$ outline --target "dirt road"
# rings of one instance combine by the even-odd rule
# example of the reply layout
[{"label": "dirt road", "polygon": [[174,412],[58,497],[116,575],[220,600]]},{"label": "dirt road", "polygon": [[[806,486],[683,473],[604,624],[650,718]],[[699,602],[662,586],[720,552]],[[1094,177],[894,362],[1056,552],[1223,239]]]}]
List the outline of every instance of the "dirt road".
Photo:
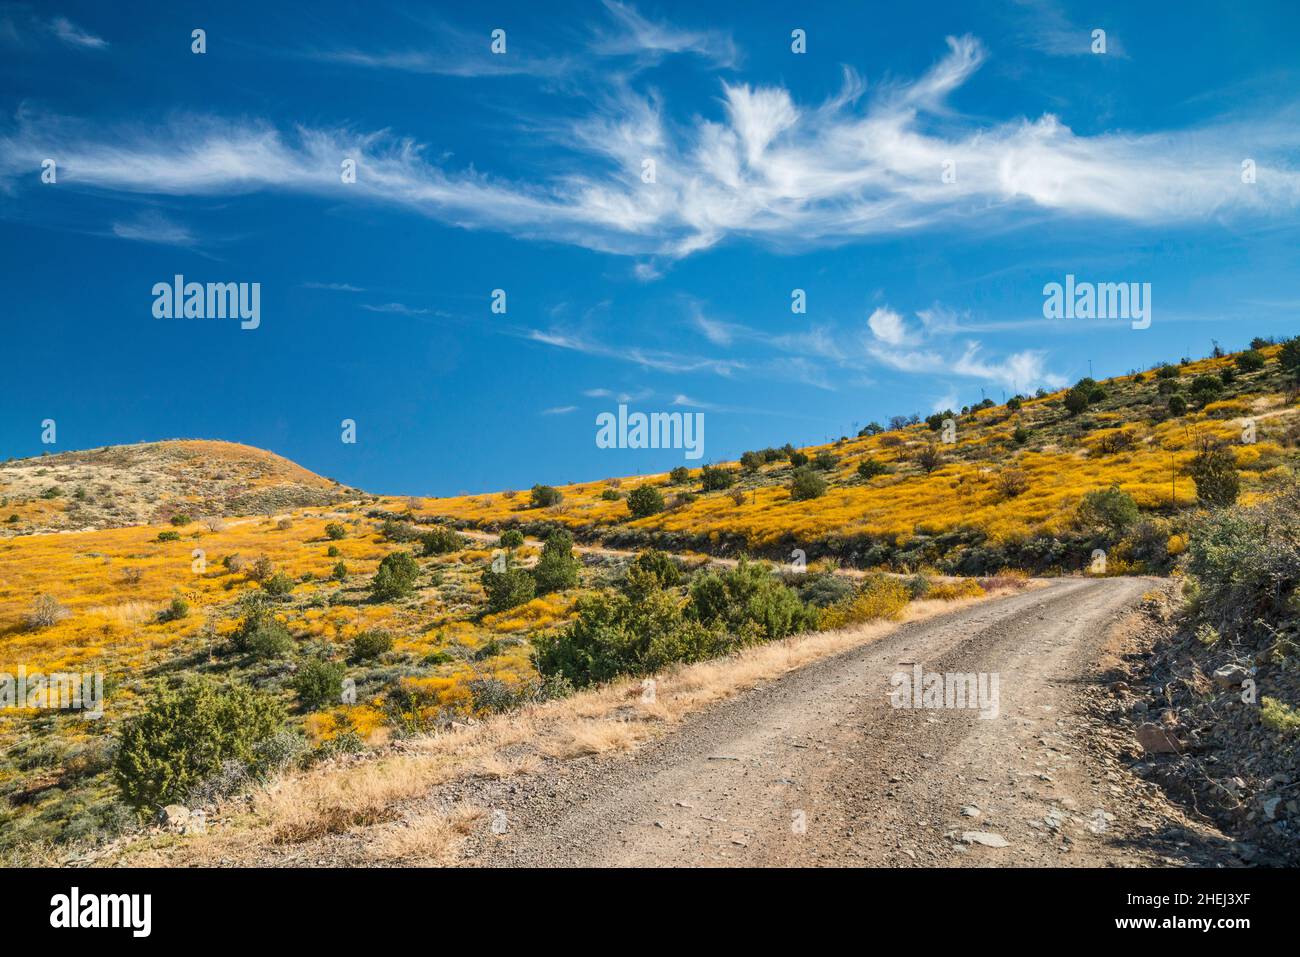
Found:
[{"label": "dirt road", "polygon": [[[1111,631],[1152,585],[1140,579],[1072,579],[905,626],[881,641],[808,666],[721,704],[636,752],[569,763],[506,782],[482,782],[470,799],[493,812],[496,828],[480,827],[463,848],[468,863],[514,866],[884,865],[990,866],[1204,864],[1231,863],[1222,835],[1183,817],[1159,792],[1106,753],[1104,734],[1085,707],[1101,678],[1096,664]],[[925,673],[984,675],[984,710],[890,706],[895,674],[915,675],[917,666]],[[996,717],[992,715],[992,676],[997,675]]]}]

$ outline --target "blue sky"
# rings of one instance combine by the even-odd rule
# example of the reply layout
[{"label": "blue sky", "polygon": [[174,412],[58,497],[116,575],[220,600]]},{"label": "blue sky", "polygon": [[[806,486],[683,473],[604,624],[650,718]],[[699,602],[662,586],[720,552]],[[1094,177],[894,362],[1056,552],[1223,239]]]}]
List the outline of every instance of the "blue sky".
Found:
[{"label": "blue sky", "polygon": [[[241,4],[125,6],[83,3],[1,5],[0,238],[6,311],[0,402],[0,456],[39,454],[42,419],[58,422],[58,450],[173,437],[223,438],[268,448],[347,483],[386,493],[449,494],[662,470],[683,462],[681,451],[597,449],[595,417],[625,401],[633,410],[704,412],[706,462],[733,458],[748,447],[824,441],[869,421],[1072,382],[1093,368],[1097,377],[1299,330],[1300,16],[1293,4],[963,3],[902,4],[608,3],[576,4]],[[189,281],[261,283],[261,325],[153,318],[151,287],[180,273]],[[1088,281],[1151,283],[1152,323],[1043,319],[1043,286],[1069,274]],[[340,442],[342,419],[357,421],[357,444]],[[791,312],[792,289],[806,290],[807,313]],[[207,52],[191,53],[192,29],[205,29]],[[356,159],[356,183],[341,182],[341,161]],[[491,312],[492,290],[506,290],[506,314]],[[505,30],[506,53],[490,52],[492,30]],[[793,29],[806,30],[806,53],[791,51]],[[42,183],[42,160],[53,158],[57,182]],[[1105,30],[1106,52],[1092,53],[1093,30]]]}]

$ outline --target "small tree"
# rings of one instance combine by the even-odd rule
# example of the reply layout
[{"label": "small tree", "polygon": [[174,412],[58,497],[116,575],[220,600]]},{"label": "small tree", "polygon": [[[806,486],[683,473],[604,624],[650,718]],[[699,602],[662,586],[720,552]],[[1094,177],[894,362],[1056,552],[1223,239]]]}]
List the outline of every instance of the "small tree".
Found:
[{"label": "small tree", "polygon": [[536,592],[535,578],[525,570],[517,567],[507,558],[504,570],[498,571],[489,566],[482,574],[480,581],[486,593],[489,612],[500,612],[532,600]]},{"label": "small tree", "polygon": [[646,484],[638,487],[630,492],[627,499],[627,503],[630,514],[635,518],[640,518],[655,514],[663,510],[664,506],[664,498],[657,487]]},{"label": "small tree", "polygon": [[324,530],[327,538],[331,540],[340,540],[344,538],[346,534],[344,526],[338,523],[331,522],[326,524]]},{"label": "small tree", "polygon": [[1198,502],[1203,506],[1212,508],[1229,506],[1236,503],[1240,489],[1240,482],[1233,453],[1220,445],[1204,440],[1190,465],[1190,471],[1196,487]]},{"label": "small tree", "polygon": [[536,508],[552,507],[559,504],[563,498],[563,494],[557,489],[548,485],[534,485],[531,490],[531,507]]},{"label": "small tree", "polygon": [[393,642],[393,637],[391,633],[382,629],[372,629],[358,633],[351,642],[351,657],[357,661],[364,661],[377,658],[392,648]]},{"label": "small tree", "polygon": [[1078,508],[1078,517],[1085,526],[1104,528],[1117,536],[1138,520],[1139,512],[1135,499],[1117,486],[1112,486],[1108,489],[1091,491],[1085,494]]},{"label": "small tree", "polygon": [[461,536],[452,530],[444,527],[438,527],[421,535],[420,540],[422,548],[422,554],[427,557],[454,552],[464,547],[465,541]]},{"label": "small tree", "polygon": [[932,442],[921,448],[916,454],[915,461],[928,475],[938,469],[943,464],[943,457],[937,445]]},{"label": "small tree", "polygon": [[688,483],[690,480],[690,470],[684,466],[679,466],[672,469],[669,474],[670,483],[679,485]]},{"label": "small tree", "polygon": [[341,699],[342,684],[346,671],[344,664],[323,659],[314,658],[302,665],[294,676],[291,683],[304,709],[308,711],[315,710],[327,704],[339,703]]},{"label": "small tree", "polygon": [[1064,399],[1064,406],[1071,415],[1077,415],[1084,411],[1088,407],[1089,401],[1089,392],[1077,386],[1066,392]]},{"label": "small tree", "polygon": [[1023,470],[1012,468],[1001,471],[995,479],[995,486],[1002,495],[1007,498],[1017,497],[1029,489],[1029,477]]},{"label": "small tree", "polygon": [[1244,373],[1249,373],[1258,371],[1264,367],[1266,362],[1265,358],[1257,349],[1252,348],[1239,354],[1235,359],[1238,370]]},{"label": "small tree", "polygon": [[419,566],[409,552],[396,552],[386,556],[381,562],[372,582],[372,597],[378,601],[389,601],[403,598],[411,594],[419,574]]},{"label": "small tree", "polygon": [[861,460],[857,468],[857,473],[862,479],[869,480],[879,475],[886,474],[889,470],[888,466],[876,459],[868,457]]},{"label": "small tree", "polygon": [[1278,360],[1282,370],[1300,382],[1300,336],[1286,340],[1278,354]]},{"label": "small tree", "polygon": [[542,594],[573,587],[578,583],[580,562],[572,553],[572,537],[568,532],[560,530],[552,533],[545,541],[541,555],[533,573],[537,593]]},{"label": "small tree", "polygon": [[824,477],[816,471],[809,467],[802,467],[795,470],[792,476],[790,488],[791,498],[795,500],[805,500],[817,498],[826,493],[827,483]]},{"label": "small tree", "polygon": [[719,466],[711,466],[705,465],[702,470],[701,477],[703,489],[707,491],[725,490],[734,483],[735,477],[732,471]]}]

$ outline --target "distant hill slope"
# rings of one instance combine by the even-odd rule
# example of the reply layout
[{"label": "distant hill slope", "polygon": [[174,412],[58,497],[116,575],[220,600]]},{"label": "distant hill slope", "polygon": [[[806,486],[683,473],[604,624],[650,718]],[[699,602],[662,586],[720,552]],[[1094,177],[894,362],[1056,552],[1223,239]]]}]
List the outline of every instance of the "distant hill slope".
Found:
[{"label": "distant hill slope", "polygon": [[[985,574],[1007,566],[1043,571],[1080,569],[1094,549],[1107,548],[1113,571],[1161,571],[1178,551],[1198,498],[1190,467],[1201,443],[1211,441],[1231,450],[1245,503],[1289,486],[1300,468],[1300,419],[1295,376],[1282,366],[1281,346],[1260,343],[1260,349],[1181,362],[1096,383],[1087,379],[1068,390],[1016,397],[1001,405],[990,401],[928,417],[900,416],[828,445],[748,451],[740,462],[639,477],[625,477],[561,486],[559,503],[538,502],[526,491],[425,500],[418,517],[480,528],[520,527],[537,535],[554,525],[612,545],[735,554],[741,551],[787,561],[796,548],[812,559],[824,555],[861,567],[884,565],[901,570],[931,565],[953,574]],[[1117,486],[1134,498],[1144,520],[1121,545],[1080,520],[1077,507],[1087,492]],[[664,508],[641,517],[633,516],[628,492],[648,484],[663,496]],[[805,461],[799,495],[792,488],[796,471]]]},{"label": "distant hill slope", "polygon": [[76,529],[122,527],[162,522],[181,512],[192,516],[253,514],[299,507],[325,505],[353,495],[355,491],[316,474],[276,454],[237,443],[200,440],[171,440],[61,453],[0,463],[0,535]]}]

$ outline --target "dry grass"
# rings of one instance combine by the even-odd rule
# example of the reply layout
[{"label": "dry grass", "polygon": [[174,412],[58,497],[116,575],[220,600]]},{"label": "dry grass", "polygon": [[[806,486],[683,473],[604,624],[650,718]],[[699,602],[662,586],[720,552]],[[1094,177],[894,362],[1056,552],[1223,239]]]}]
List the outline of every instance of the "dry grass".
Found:
[{"label": "dry grass", "polygon": [[466,805],[459,805],[447,813],[432,812],[415,815],[384,827],[368,846],[368,856],[376,863],[388,865],[423,866],[447,865],[454,862],[459,846],[475,824],[485,813],[482,808]]},{"label": "dry grass", "polygon": [[[797,637],[752,647],[728,658],[669,669],[654,678],[654,697],[648,701],[641,679],[624,679],[556,701],[535,705],[442,733],[400,742],[384,754],[292,774],[256,796],[253,812],[225,827],[163,848],[139,845],[124,852],[132,865],[201,863],[224,859],[255,863],[271,844],[298,843],[378,825],[384,847],[403,861],[403,846],[417,848],[412,853],[434,853],[455,826],[425,820],[417,803],[436,787],[453,779],[477,776],[507,777],[536,771],[544,759],[565,759],[631,749],[707,706],[823,658],[884,637],[906,622],[922,620],[984,599],[968,598],[950,602],[925,600],[910,604],[897,622],[879,622]],[[404,813],[415,815],[404,825],[391,823]],[[1006,594],[1012,587],[983,597]]]}]

